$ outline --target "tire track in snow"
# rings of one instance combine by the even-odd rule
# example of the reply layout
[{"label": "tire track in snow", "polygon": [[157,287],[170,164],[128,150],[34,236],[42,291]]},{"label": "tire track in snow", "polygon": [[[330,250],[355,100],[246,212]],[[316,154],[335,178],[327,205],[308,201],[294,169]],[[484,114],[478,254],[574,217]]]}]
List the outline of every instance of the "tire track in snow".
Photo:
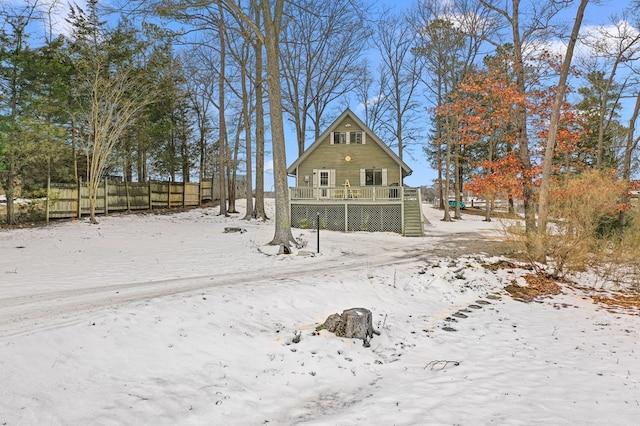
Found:
[{"label": "tire track in snow", "polygon": [[57,328],[86,321],[88,314],[109,308],[114,308],[142,300],[202,290],[227,285],[240,285],[248,282],[255,283],[299,277],[302,267],[305,275],[326,274],[329,269],[349,270],[387,265],[402,265],[432,258],[434,254],[420,246],[414,244],[407,247],[372,255],[354,255],[350,258],[316,258],[320,261],[312,265],[295,265],[281,266],[265,269],[177,278],[156,281],[131,283],[39,293],[0,299],[0,338]]}]

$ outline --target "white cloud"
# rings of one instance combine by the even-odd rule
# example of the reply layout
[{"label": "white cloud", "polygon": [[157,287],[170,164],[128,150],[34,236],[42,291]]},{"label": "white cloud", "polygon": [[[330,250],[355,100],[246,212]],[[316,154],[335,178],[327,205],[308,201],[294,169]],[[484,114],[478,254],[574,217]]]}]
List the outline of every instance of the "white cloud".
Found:
[{"label": "white cloud", "polygon": [[[589,58],[615,55],[617,52],[626,50],[628,55],[636,59],[640,52],[640,32],[627,21],[622,20],[617,23],[609,25],[589,25],[582,28],[579,40],[575,48],[575,57]],[[559,39],[540,39],[529,42],[525,47],[526,56],[530,57],[546,51],[554,55],[564,56],[567,48],[567,41]],[[633,43],[635,45],[630,48],[628,47]]]},{"label": "white cloud", "polygon": [[385,95],[381,94],[381,95],[376,96],[367,100],[364,104],[362,103],[358,105],[358,109],[360,110],[364,110],[378,104],[382,102],[386,99]]},{"label": "white cloud", "polygon": [[585,49],[585,53],[594,56],[605,56],[614,55],[620,52],[625,52],[630,57],[637,56],[639,49],[640,31],[626,20],[623,19],[614,24],[604,25],[597,25],[586,26],[582,32],[582,43]]}]

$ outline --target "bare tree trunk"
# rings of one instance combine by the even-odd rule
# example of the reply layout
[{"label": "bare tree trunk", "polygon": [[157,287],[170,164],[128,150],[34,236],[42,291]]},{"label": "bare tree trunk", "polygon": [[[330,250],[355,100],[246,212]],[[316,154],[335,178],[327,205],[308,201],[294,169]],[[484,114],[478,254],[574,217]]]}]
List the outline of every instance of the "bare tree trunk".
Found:
[{"label": "bare tree trunk", "polygon": [[225,117],[225,63],[226,59],[225,48],[226,47],[225,34],[224,14],[222,5],[219,0],[218,5],[220,16],[219,15],[218,29],[220,45],[220,59],[219,82],[219,102],[218,106],[219,116],[219,145],[218,154],[219,176],[219,215],[224,216],[228,216],[226,200],[226,175],[225,171],[226,155],[226,145],[227,135]]},{"label": "bare tree trunk", "polygon": [[462,184],[461,180],[460,165],[460,144],[456,143],[453,147],[455,151],[454,162],[454,184],[453,182],[454,190],[454,198],[455,202],[454,213],[454,219],[461,219],[460,206],[461,197],[460,190]]},{"label": "bare tree trunk", "polygon": [[78,140],[77,133],[78,131],[74,113],[71,116],[71,148],[73,160],[74,172],[74,181],[77,185],[79,181],[79,175],[77,145],[77,138]]},{"label": "bare tree trunk", "polygon": [[246,171],[245,182],[245,187],[246,209],[244,220],[251,220],[253,213],[253,203],[252,184],[253,180],[252,171],[252,138],[251,131],[250,102],[246,85],[246,69],[243,69],[242,84],[242,93],[247,95],[243,95],[243,114],[245,141],[245,153],[246,157],[245,162]]},{"label": "bare tree trunk", "polygon": [[235,145],[233,149],[233,157],[230,161],[232,166],[228,167],[230,176],[229,183],[229,213],[237,213],[235,204],[236,200],[237,174],[237,170],[238,160],[240,141],[241,130],[239,127],[237,133],[236,131]]},{"label": "bare tree trunk", "polygon": [[[532,169],[531,156],[528,143],[527,122],[527,114],[526,107],[519,103],[516,107],[516,122],[518,137],[518,152],[524,173],[522,194],[523,198],[525,213],[525,225],[527,235],[534,235],[536,228],[535,208],[534,197],[535,193],[532,178],[529,173]],[[520,0],[510,0],[512,8],[512,15],[509,15],[506,8],[502,9],[494,5],[494,2],[490,0],[479,0],[482,5],[503,16],[509,24],[511,28],[513,41],[513,65],[518,91],[521,95],[526,96],[527,92],[526,85],[526,79],[523,55],[523,42],[520,31]]]},{"label": "bare tree trunk", "polygon": [[[256,104],[255,108],[256,124],[256,195],[254,216],[264,221],[268,220],[265,209],[264,198],[264,172],[265,130],[263,100],[264,100],[263,89],[263,43],[256,39],[254,42],[255,58],[255,88]],[[256,20],[257,27],[260,27],[260,9],[255,6]]]},{"label": "bare tree trunk", "polygon": [[447,129],[446,142],[445,163],[444,170],[445,176],[444,193],[445,191],[444,197],[447,199],[444,203],[444,216],[442,220],[446,222],[451,222],[452,220],[450,213],[450,207],[448,201],[451,183],[451,157],[452,133],[450,121],[450,117],[447,117],[446,122]]},{"label": "bare tree trunk", "polygon": [[291,232],[291,225],[285,143],[279,62],[279,46],[284,0],[276,0],[272,14],[270,2],[262,0],[261,3],[264,20],[265,36],[265,44],[267,56],[267,78],[269,99],[273,154],[276,211],[275,216],[275,229],[274,236],[270,244],[288,246],[295,241]]},{"label": "bare tree trunk", "polygon": [[265,44],[267,55],[267,86],[269,90],[269,107],[271,122],[271,141],[273,149],[273,177],[276,195],[276,206],[275,229],[273,240],[268,244],[289,246],[295,240],[291,231],[291,215],[289,203],[289,188],[287,174],[287,163],[284,136],[284,128],[280,79],[279,45],[282,20],[282,12],[285,0],[276,0],[273,13],[269,2],[263,0],[261,3],[264,20],[265,36]]},{"label": "bare tree trunk", "polygon": [[605,123],[606,107],[607,107],[609,92],[613,82],[619,62],[617,59],[610,73],[605,86],[603,89],[602,96],[600,102],[598,118],[598,137],[597,142],[596,165],[597,169],[602,169],[604,164],[603,165],[604,136],[606,128]]},{"label": "bare tree trunk", "polygon": [[187,133],[185,129],[181,129],[180,132],[181,154],[182,178],[184,183],[190,183],[190,164],[188,140]]},{"label": "bare tree trunk", "polygon": [[[547,231],[548,211],[548,200],[552,167],[555,151],[555,147],[562,105],[564,101],[566,90],[566,86],[574,51],[585,10],[589,0],[581,0],[580,4],[577,11],[572,31],[560,72],[559,82],[550,118],[549,129],[543,161],[542,175],[540,187],[538,221],[538,235],[546,235]],[[543,253],[538,253],[540,262],[546,260],[546,247],[541,247]]]},{"label": "bare tree trunk", "polygon": [[[494,131],[489,141],[489,146],[488,159],[491,164],[494,159],[495,134],[495,133]],[[491,219],[491,212],[489,200],[489,196],[487,196],[485,202],[485,221],[490,223]],[[486,172],[490,174],[493,173],[493,168],[492,168]],[[493,201],[494,196],[491,196],[491,200]]]},{"label": "bare tree trunk", "polygon": [[[631,164],[633,151],[637,146],[639,139],[635,137],[635,124],[640,113],[640,92],[638,92],[634,109],[632,116],[629,121],[629,125],[624,156],[622,176],[625,181],[629,182],[631,178]],[[621,226],[625,226],[627,222],[627,217],[626,213],[623,209],[619,214],[619,222]],[[628,202],[628,196],[625,196],[624,202]]]},{"label": "bare tree trunk", "polygon": [[[14,201],[15,193],[15,162],[10,157],[6,183],[6,188],[5,192],[7,200],[6,221],[7,225],[13,225],[16,223],[15,212],[15,205]],[[10,154],[11,157],[14,154]]]}]

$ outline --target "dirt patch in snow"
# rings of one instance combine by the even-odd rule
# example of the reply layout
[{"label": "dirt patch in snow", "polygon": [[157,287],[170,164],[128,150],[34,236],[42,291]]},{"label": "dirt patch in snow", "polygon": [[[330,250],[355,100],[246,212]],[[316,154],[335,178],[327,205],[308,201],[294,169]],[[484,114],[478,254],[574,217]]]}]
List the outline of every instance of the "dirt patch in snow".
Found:
[{"label": "dirt patch in snow", "polygon": [[528,274],[523,276],[528,285],[524,286],[520,286],[516,284],[511,284],[505,287],[505,289],[515,300],[519,300],[525,302],[531,302],[540,298],[560,294],[561,288],[554,280],[547,276],[542,274]]}]

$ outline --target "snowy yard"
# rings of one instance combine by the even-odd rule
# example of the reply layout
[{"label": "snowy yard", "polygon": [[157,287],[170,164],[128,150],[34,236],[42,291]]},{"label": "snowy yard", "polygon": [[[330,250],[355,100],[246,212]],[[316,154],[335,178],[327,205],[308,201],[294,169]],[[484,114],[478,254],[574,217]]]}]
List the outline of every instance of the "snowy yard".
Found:
[{"label": "snowy yard", "polygon": [[[216,216],[217,209],[197,209],[170,215],[126,215],[99,218],[98,226],[82,221],[58,223],[45,228],[0,230],[0,425],[487,425],[636,425],[640,411],[639,312],[609,311],[581,291],[565,285],[561,295],[528,304],[512,300],[503,288],[524,272],[505,269],[491,270],[482,265],[498,260],[481,255],[457,256],[456,248],[470,239],[499,239],[502,224],[471,215],[455,223],[440,222],[441,213],[425,205],[430,222],[424,238],[404,238],[395,234],[321,232],[320,254],[316,256],[316,235],[314,230],[293,230],[308,246],[290,255],[277,255],[277,249],[266,245],[273,235],[273,223],[249,222]],[[332,333],[314,331],[329,315],[355,306],[370,309],[380,332],[366,349],[359,340],[336,338]],[[244,233],[223,233],[227,226],[243,227]],[[296,333],[301,333],[300,343],[291,342]]]}]

